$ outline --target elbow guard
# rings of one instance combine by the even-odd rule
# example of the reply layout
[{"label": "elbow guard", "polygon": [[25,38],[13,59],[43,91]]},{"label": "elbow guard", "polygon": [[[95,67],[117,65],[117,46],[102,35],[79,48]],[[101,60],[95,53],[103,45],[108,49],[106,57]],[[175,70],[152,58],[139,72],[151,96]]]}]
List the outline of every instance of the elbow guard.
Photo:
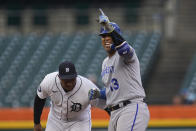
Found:
[{"label": "elbow guard", "polygon": [[120,56],[124,56],[127,55],[131,57],[133,56],[133,51],[131,51],[131,49],[128,43],[126,41],[124,42],[120,45],[116,47],[116,49],[118,52]]}]

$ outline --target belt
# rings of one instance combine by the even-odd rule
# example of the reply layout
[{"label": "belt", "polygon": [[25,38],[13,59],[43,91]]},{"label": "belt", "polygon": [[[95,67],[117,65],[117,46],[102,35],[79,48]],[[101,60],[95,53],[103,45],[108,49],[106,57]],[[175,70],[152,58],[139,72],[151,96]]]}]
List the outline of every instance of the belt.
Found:
[{"label": "belt", "polygon": [[124,101],[121,102],[117,105],[111,107],[107,107],[105,110],[110,112],[118,109],[124,107],[132,102],[128,100]]},{"label": "belt", "polygon": [[[114,106],[105,108],[105,109],[109,114],[112,110],[113,111],[126,106],[127,105],[133,103],[129,100],[126,100],[119,103],[119,104]],[[145,97],[142,101],[146,103],[146,101]]]}]

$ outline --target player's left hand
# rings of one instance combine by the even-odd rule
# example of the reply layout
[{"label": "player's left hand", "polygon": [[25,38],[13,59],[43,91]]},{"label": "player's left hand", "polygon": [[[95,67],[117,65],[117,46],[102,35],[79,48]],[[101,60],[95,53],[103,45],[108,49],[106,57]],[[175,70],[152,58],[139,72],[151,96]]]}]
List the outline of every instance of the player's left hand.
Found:
[{"label": "player's left hand", "polygon": [[89,100],[92,100],[100,97],[100,91],[97,89],[90,89],[88,93],[88,96]]},{"label": "player's left hand", "polygon": [[34,127],[34,131],[42,131],[42,127],[41,124],[35,124]]}]

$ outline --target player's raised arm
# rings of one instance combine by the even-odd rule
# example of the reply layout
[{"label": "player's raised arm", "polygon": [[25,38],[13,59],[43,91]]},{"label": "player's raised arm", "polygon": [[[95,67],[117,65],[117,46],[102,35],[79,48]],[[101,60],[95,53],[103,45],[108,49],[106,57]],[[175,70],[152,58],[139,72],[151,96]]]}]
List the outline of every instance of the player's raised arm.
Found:
[{"label": "player's raised arm", "polygon": [[112,37],[113,43],[111,46],[111,48],[117,50],[120,56],[124,56],[125,60],[126,60],[130,59],[133,55],[134,53],[134,49],[130,47],[130,46],[126,40],[122,37],[122,34],[119,27],[116,23],[112,22],[110,22],[108,17],[104,14],[102,10],[100,8],[101,15],[100,15],[98,20],[99,24],[101,24],[102,27],[101,28],[100,36],[104,37],[104,36],[108,35]]}]

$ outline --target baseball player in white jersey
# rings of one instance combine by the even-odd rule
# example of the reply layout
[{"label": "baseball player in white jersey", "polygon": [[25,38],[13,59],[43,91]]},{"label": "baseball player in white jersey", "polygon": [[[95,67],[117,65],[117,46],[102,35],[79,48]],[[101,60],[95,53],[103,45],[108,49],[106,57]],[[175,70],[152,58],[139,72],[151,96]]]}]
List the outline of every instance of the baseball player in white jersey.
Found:
[{"label": "baseball player in white jersey", "polygon": [[46,127],[46,131],[91,131],[91,105],[95,106],[99,106],[100,108],[104,108],[104,100],[95,99],[95,101],[90,101],[88,97],[88,91],[93,88],[99,90],[91,81],[84,77],[77,75],[74,64],[70,62],[65,61],[59,65],[59,72],[54,72],[47,75],[45,77],[38,88],[37,93],[34,104],[34,131],[41,131],[42,128],[40,123],[40,119],[45,102],[46,98],[50,97],[51,101],[51,105]]},{"label": "baseball player in white jersey", "polygon": [[104,60],[102,66],[102,71],[101,75],[102,77],[102,81],[106,89],[101,91],[91,89],[89,92],[89,99],[94,99],[98,97],[106,95],[106,102],[107,108],[111,113],[110,121],[109,124],[108,131],[144,131],[147,127],[149,120],[149,112],[146,102],[144,104],[145,92],[142,86],[139,61],[133,48],[125,41],[121,35],[120,27],[115,23],[109,21],[108,17],[107,17],[100,8],[101,14],[99,17],[99,23],[102,25],[100,35],[102,38],[102,45],[106,51],[108,55]]}]

